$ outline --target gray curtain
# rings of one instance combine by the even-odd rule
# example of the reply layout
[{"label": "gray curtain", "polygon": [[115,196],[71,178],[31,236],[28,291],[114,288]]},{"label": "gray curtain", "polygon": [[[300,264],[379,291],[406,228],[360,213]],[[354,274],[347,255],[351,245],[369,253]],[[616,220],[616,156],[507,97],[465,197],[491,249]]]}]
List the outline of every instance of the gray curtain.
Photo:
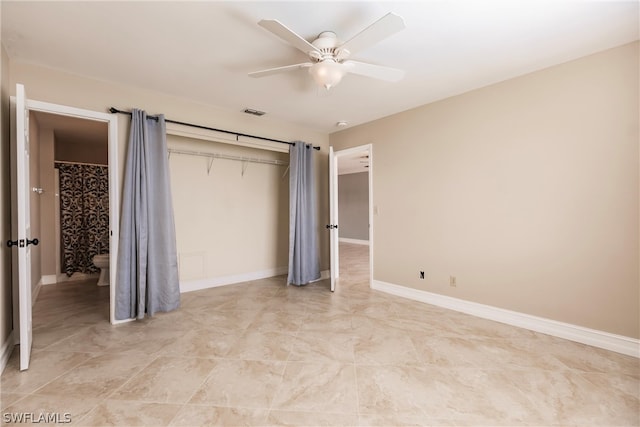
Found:
[{"label": "gray curtain", "polygon": [[143,318],[147,313],[150,317],[157,312],[174,310],[179,307],[180,295],[178,276],[175,230],[169,174],[164,116],[148,117],[145,111],[134,109],[132,115],[130,135],[126,161],[117,270],[117,285],[115,315],[116,319]]},{"label": "gray curtain", "polygon": [[315,150],[309,145],[299,141],[290,146],[290,187],[289,250],[288,283],[300,286],[320,278],[316,201],[314,163],[313,154]]}]

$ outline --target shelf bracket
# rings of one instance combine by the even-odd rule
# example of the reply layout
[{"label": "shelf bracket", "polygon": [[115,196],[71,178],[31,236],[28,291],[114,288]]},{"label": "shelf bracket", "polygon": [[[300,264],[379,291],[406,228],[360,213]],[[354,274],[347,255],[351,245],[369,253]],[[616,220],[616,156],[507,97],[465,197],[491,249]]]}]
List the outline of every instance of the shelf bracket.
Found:
[{"label": "shelf bracket", "polygon": [[290,167],[288,164],[287,167],[284,172],[281,178],[282,179],[284,179],[289,171]]}]

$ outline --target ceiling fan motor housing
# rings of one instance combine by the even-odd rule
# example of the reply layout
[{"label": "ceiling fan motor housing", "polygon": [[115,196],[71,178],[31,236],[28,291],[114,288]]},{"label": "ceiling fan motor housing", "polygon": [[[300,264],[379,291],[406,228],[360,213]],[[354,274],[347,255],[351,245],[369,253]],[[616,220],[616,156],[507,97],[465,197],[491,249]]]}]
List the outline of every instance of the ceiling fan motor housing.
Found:
[{"label": "ceiling fan motor housing", "polygon": [[345,59],[348,54],[346,55],[337,48],[342,44],[340,40],[338,40],[336,34],[331,31],[325,31],[320,33],[316,39],[311,44],[321,52],[315,51],[310,51],[309,56],[315,60],[320,61],[328,59],[337,60],[337,55],[340,54],[341,59]]}]

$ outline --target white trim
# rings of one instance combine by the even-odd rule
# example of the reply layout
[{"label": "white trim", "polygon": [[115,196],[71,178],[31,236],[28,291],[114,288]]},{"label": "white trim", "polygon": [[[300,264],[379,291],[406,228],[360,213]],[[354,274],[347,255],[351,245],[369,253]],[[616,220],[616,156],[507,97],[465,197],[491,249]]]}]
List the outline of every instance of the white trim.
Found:
[{"label": "white trim", "polygon": [[28,110],[49,113],[56,115],[61,115],[85,119],[108,122],[112,119],[112,114],[82,109],[74,107],[29,99],[26,99],[26,105]]},{"label": "white trim", "polygon": [[640,340],[580,326],[548,319],[491,306],[442,295],[375,280],[373,281],[373,289],[421,302],[461,312],[475,316],[527,329],[565,339],[640,358]]},{"label": "white trim", "polygon": [[182,293],[189,292],[211,288],[267,278],[287,274],[289,268],[285,267],[278,267],[276,268],[263,270],[254,272],[203,279],[197,280],[185,281],[180,283],[180,292]]},{"label": "white trim", "polygon": [[285,144],[264,140],[260,138],[255,138],[232,134],[206,129],[195,128],[190,126],[173,123],[166,123],[166,134],[171,135],[203,140],[207,141],[223,143],[260,149],[288,153],[289,151],[289,146]]},{"label": "white trim", "polygon": [[41,283],[44,286],[61,283],[88,280],[96,279],[99,277],[99,273],[89,273],[91,274],[76,272],[70,277],[63,273],[55,275],[46,275],[42,276]]},{"label": "white trim", "polygon": [[43,275],[41,279],[41,284],[44,286],[48,285],[55,284],[58,282],[58,278],[57,275],[53,274],[55,275]]},{"label": "white trim", "polygon": [[369,245],[369,240],[356,239],[348,238],[339,238],[339,242],[344,243],[356,244],[361,245]]},{"label": "white trim", "polygon": [[338,225],[339,217],[338,162],[338,157],[330,144],[329,148],[328,159],[329,197],[329,202],[328,206],[329,210],[329,222],[328,226],[329,230],[329,252],[330,284],[330,291],[334,292],[340,271],[339,244],[339,233],[335,226]]},{"label": "white trim", "polygon": [[116,275],[118,258],[119,242],[120,207],[119,148],[118,122],[117,117],[111,117],[108,126],[108,163],[109,167],[108,171],[109,181],[109,224],[110,228],[109,251],[109,269],[110,275],[109,279],[110,287],[110,323],[115,324],[122,323],[115,320],[116,290],[117,284]]}]

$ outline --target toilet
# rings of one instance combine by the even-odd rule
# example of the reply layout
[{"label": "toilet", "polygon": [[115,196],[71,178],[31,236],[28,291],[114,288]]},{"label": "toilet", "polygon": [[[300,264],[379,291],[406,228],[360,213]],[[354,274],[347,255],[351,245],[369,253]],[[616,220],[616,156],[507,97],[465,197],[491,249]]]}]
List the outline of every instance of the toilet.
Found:
[{"label": "toilet", "polygon": [[109,265],[110,265],[109,260],[109,253],[105,254],[99,254],[94,256],[92,260],[94,265],[100,269],[100,275],[98,281],[97,286],[109,286],[110,282]]}]

